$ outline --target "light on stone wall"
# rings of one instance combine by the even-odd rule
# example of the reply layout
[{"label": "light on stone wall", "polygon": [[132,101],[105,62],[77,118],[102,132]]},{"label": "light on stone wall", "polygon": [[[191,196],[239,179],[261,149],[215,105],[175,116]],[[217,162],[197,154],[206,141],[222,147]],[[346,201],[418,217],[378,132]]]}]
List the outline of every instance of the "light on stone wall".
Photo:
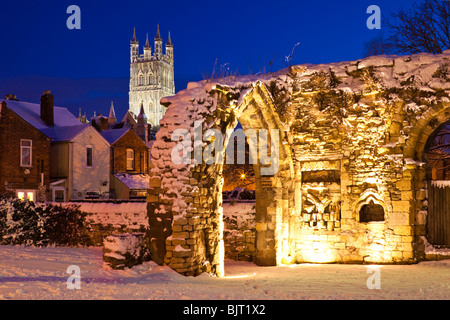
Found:
[{"label": "light on stone wall", "polygon": [[335,252],[329,243],[323,243],[318,241],[313,243],[313,248],[309,250],[303,250],[302,254],[304,259],[304,261],[314,263],[331,263],[336,261],[336,254]]}]

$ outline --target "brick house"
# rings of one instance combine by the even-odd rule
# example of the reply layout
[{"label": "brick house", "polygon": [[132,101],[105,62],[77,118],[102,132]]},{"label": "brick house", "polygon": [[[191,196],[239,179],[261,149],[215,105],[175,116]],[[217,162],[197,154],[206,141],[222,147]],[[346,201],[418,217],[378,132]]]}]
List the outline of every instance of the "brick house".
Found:
[{"label": "brick house", "polygon": [[66,108],[54,106],[54,98],[50,91],[45,91],[39,104],[18,101],[14,96],[7,96],[5,100],[0,100],[0,147],[2,151],[0,155],[0,193],[11,195],[36,201],[67,201],[87,198],[91,195],[109,194],[109,167],[110,159],[109,144],[91,125],[83,124]]},{"label": "brick house", "polygon": [[33,105],[12,100],[8,96],[8,100],[0,100],[0,148],[3,152],[0,152],[0,194],[15,195],[21,198],[27,198],[31,200],[47,200],[49,195],[50,169],[50,138],[28,121],[29,117],[23,116],[27,113],[33,114],[35,108]]},{"label": "brick house", "polygon": [[51,199],[50,192],[51,144],[62,128],[81,125],[79,121],[72,115],[68,109],[54,106],[54,98],[50,91],[45,91],[40,100],[40,104],[29,103],[18,101],[15,96],[8,95],[5,100],[0,100],[1,107],[0,112],[0,146],[2,151],[0,155],[0,193],[14,195],[20,198],[27,198],[34,201],[43,201]]},{"label": "brick house", "polygon": [[111,196],[117,199],[134,199],[145,198],[147,193],[149,178],[148,172],[149,164],[149,148],[145,142],[135,133],[132,128],[127,127],[123,128],[105,130],[101,132],[102,136],[111,144],[110,158],[111,178],[110,176]]}]

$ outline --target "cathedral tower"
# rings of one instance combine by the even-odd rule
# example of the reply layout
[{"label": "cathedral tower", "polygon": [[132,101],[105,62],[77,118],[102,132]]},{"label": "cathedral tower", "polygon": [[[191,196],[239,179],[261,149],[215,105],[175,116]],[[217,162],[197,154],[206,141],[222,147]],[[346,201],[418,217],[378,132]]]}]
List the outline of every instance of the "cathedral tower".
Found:
[{"label": "cathedral tower", "polygon": [[154,42],[153,55],[147,36],[146,43],[144,47],[143,54],[139,54],[139,42],[137,41],[135,29],[131,40],[130,59],[129,110],[136,120],[141,110],[142,104],[145,116],[149,124],[153,127],[159,127],[159,121],[164,115],[166,108],[160,104],[161,98],[175,94],[174,73],[173,45],[169,33],[168,40],[165,46],[165,55],[162,50],[163,44],[158,25],[157,32]]}]

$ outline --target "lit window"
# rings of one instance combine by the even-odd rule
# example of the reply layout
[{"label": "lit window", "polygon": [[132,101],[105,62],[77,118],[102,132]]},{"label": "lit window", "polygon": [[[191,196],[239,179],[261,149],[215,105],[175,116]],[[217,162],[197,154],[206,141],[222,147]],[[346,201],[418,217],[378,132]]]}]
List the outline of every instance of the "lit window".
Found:
[{"label": "lit window", "polygon": [[127,149],[126,153],[127,157],[127,170],[134,170],[135,166],[135,154],[133,149]]},{"label": "lit window", "polygon": [[21,200],[25,200],[26,199],[30,201],[34,201],[35,199],[35,191],[33,190],[17,190],[16,195],[17,193],[17,198]]},{"label": "lit window", "polygon": [[93,151],[92,147],[87,147],[86,152],[86,166],[89,167],[93,167]]},{"label": "lit window", "polygon": [[20,139],[20,165],[26,167],[31,167],[32,163],[32,140],[26,140],[22,139],[21,141]]}]

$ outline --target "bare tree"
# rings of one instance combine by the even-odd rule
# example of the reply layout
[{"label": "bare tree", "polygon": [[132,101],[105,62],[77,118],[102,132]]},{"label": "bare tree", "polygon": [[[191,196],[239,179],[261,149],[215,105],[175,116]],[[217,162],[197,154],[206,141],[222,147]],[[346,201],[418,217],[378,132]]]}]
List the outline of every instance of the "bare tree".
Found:
[{"label": "bare tree", "polygon": [[400,9],[399,11],[392,13],[390,17],[382,22],[389,28],[391,34],[389,42],[395,52],[402,54],[411,54],[425,52],[438,54],[450,48],[450,1],[444,0],[425,0],[420,3],[414,3],[409,10]]},{"label": "bare tree", "polygon": [[379,36],[374,38],[370,41],[365,44],[364,53],[364,57],[374,56],[379,55],[384,55],[392,53],[392,48],[391,44],[386,42],[382,35]]}]

